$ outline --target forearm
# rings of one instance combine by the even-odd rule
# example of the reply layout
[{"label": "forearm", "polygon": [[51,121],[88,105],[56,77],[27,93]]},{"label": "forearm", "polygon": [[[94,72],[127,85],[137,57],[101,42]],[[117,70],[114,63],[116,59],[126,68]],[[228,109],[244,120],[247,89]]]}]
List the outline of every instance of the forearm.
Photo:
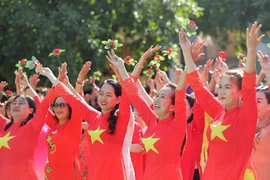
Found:
[{"label": "forearm", "polygon": [[245,68],[245,72],[250,73],[252,73],[256,71],[256,49],[250,48],[252,49],[248,49],[247,52],[247,60]]},{"label": "forearm", "polygon": [[38,95],[34,89],[30,86],[30,85],[29,83],[24,89],[25,94],[31,96],[29,97],[33,97],[38,96]]},{"label": "forearm", "polygon": [[187,73],[192,73],[190,72],[196,71],[197,68],[194,62],[193,61],[192,57],[190,52],[186,51],[183,52],[183,53],[186,66],[187,70]]},{"label": "forearm", "polygon": [[137,88],[138,88],[140,93],[145,100],[150,107],[153,103],[153,100],[147,93],[139,80],[139,78],[136,83]]},{"label": "forearm", "polygon": [[122,79],[122,81],[124,81],[129,78],[129,76],[124,66],[124,64],[122,64],[120,68],[118,67],[117,66],[120,75]]}]

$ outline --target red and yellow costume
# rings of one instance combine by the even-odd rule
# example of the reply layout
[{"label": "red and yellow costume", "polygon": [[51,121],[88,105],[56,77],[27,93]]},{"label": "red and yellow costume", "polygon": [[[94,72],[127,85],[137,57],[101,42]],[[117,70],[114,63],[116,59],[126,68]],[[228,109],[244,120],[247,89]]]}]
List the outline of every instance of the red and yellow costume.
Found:
[{"label": "red and yellow costume", "polygon": [[177,180],[182,178],[180,167],[180,152],[186,129],[186,117],[185,90],[176,90],[175,109],[175,115],[162,120],[158,122],[157,117],[141,96],[139,93],[135,83],[131,79],[123,82],[122,86],[129,96],[130,101],[139,113],[141,118],[143,119],[148,127],[147,131],[142,139],[146,153],[146,159],[145,168],[144,179],[148,180],[171,179]]},{"label": "red and yellow costume", "polygon": [[193,108],[192,107],[194,116],[193,117],[193,121],[187,125],[187,140],[182,157],[181,158],[181,167],[183,178],[185,180],[191,180],[193,179],[195,167],[199,169],[200,165],[200,158],[202,147],[203,136],[204,126],[204,112],[202,108],[196,103],[194,103]]},{"label": "red and yellow costume", "polygon": [[241,92],[243,101],[241,107],[237,107],[226,111],[220,103],[204,86],[200,79],[199,73],[195,71],[187,75],[188,82],[195,93],[197,101],[202,107],[213,119],[208,130],[207,135],[209,142],[209,153],[203,177],[206,180],[226,180],[230,179],[235,180],[241,180],[245,178],[255,179],[256,176],[251,165],[249,168],[249,164],[251,157],[251,153],[253,145],[254,136],[256,131],[257,114],[256,101],[256,94],[255,85],[256,73],[247,74],[245,71],[243,79]]},{"label": "red and yellow costume", "polygon": [[24,120],[20,120],[14,123],[4,132],[4,127],[10,122],[9,120],[0,115],[0,162],[0,175],[1,179],[10,180],[18,179],[25,180],[37,180],[39,179],[37,170],[36,169],[34,161],[34,153],[37,143],[40,132],[45,121],[49,106],[53,101],[52,94],[54,94],[50,91],[38,108],[36,113],[33,118],[26,125],[20,126],[23,121]]},{"label": "red and yellow costume", "polygon": [[[114,135],[109,134],[108,124],[109,125],[107,120],[110,114],[110,112],[103,114],[99,112],[84,102],[81,101],[66,88],[60,83],[54,88],[57,92],[73,109],[72,113],[78,115],[83,119],[89,124],[88,132],[90,141],[90,155],[88,167],[88,179],[95,180],[121,180],[126,179],[125,169],[125,165],[123,161],[122,147],[127,127],[130,117],[130,104],[127,96],[123,90],[121,98],[119,105],[118,117]],[[82,120],[78,119],[81,123]]]}]

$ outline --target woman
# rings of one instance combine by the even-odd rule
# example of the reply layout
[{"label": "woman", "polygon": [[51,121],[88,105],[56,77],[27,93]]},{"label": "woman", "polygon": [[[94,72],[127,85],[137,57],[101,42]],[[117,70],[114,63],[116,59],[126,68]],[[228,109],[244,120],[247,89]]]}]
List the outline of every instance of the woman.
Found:
[{"label": "woman", "polygon": [[[257,92],[256,95],[257,99],[258,115],[257,129],[255,137],[253,153],[253,157],[254,163],[256,170],[257,175],[259,180],[270,179],[270,174],[269,170],[270,162],[270,158],[269,154],[270,150],[270,99],[270,93],[268,85],[263,87],[261,87],[257,88]],[[270,80],[270,79],[268,75],[270,74],[269,68],[269,64],[270,60],[267,56],[263,55],[259,50],[257,54],[261,65],[261,66],[264,71],[266,75],[266,79],[269,84]]]},{"label": "woman", "polygon": [[171,83],[166,85],[160,89],[154,101],[154,112],[147,104],[140,94],[135,82],[130,78],[125,69],[123,61],[121,58],[117,58],[113,51],[108,52],[107,58],[113,65],[117,67],[123,81],[122,86],[127,93],[133,105],[139,113],[141,118],[144,120],[148,127],[148,128],[142,139],[146,153],[146,157],[144,179],[151,179],[155,180],[160,179],[182,179],[180,167],[180,151],[184,137],[186,128],[186,120],[185,87],[185,78],[183,74],[177,87]]},{"label": "woman", "polygon": [[184,148],[184,150],[183,154],[181,158],[181,167],[183,178],[185,180],[199,180],[200,178],[200,174],[199,170],[200,164],[200,156],[202,148],[203,133],[204,127],[204,112],[202,108],[198,105],[190,95],[186,95],[186,99],[187,119],[187,142]]},{"label": "woman", "polygon": [[[246,65],[243,79],[240,71],[228,72],[221,77],[218,91],[218,95],[220,102],[208,91],[201,81],[200,77],[191,56],[191,44],[182,28],[179,35],[180,44],[184,54],[184,57],[188,73],[187,78],[189,84],[194,91],[198,103],[213,119],[208,129],[209,149],[208,159],[203,176],[203,179],[212,180],[243,179],[248,176],[254,179],[257,177],[251,167],[248,167],[251,159],[251,154],[256,127],[257,115],[257,110],[253,107],[256,103],[256,91],[255,87],[256,75],[256,67],[255,58],[256,48],[263,36],[258,37],[258,33],[261,27],[254,23],[250,31],[247,29],[246,33],[247,37],[247,46],[248,52]],[[240,105],[240,100],[242,100],[242,104]]]},{"label": "woman", "polygon": [[[26,95],[19,95],[15,97],[11,105],[11,121],[0,115],[0,155],[1,159],[0,164],[0,175],[2,179],[12,180],[15,179],[22,179],[37,180],[39,179],[38,174],[35,167],[33,155],[41,129],[45,121],[45,119],[49,106],[53,100],[53,93],[49,93],[44,100],[40,105],[36,114],[36,105],[33,99]],[[33,91],[33,89],[29,86],[25,87],[25,91]]]},{"label": "woman", "polygon": [[15,96],[11,96],[13,97],[10,97],[7,101],[5,105],[5,116],[7,119],[11,119],[11,105],[14,100]]},{"label": "woman", "polygon": [[[107,80],[101,85],[100,92],[98,96],[98,102],[101,108],[101,112],[99,112],[74,95],[59,82],[48,68],[43,68],[38,66],[41,74],[47,76],[55,86],[55,91],[72,107],[73,113],[78,115],[88,123],[89,125],[88,131],[90,143],[90,155],[88,167],[88,179],[94,180],[96,179],[100,180],[105,179],[115,179],[122,180],[126,178],[125,165],[123,161],[122,147],[127,127],[130,117],[130,104],[124,91],[122,91],[121,87],[115,80]],[[83,84],[82,80],[78,79],[76,83]]]}]

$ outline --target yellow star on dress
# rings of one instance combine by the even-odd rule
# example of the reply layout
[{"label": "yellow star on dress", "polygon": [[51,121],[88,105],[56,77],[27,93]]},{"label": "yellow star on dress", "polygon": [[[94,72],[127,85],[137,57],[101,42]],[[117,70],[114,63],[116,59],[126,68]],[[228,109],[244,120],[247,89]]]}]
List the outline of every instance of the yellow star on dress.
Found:
[{"label": "yellow star on dress", "polygon": [[142,141],[145,147],[147,153],[150,149],[152,150],[158,154],[159,154],[158,150],[154,147],[154,144],[161,138],[154,138],[152,137],[156,134],[153,134],[153,135],[147,138],[142,138]]},{"label": "yellow star on dress", "polygon": [[225,130],[232,125],[222,125],[221,122],[217,122],[219,123],[215,125],[214,124],[210,124],[210,127],[212,131],[211,134],[211,140],[212,140],[216,137],[218,137],[224,141],[228,142],[227,141],[225,137],[224,138],[223,131]]},{"label": "yellow star on dress", "polygon": [[105,143],[103,141],[100,137],[100,135],[106,130],[100,130],[100,125],[96,130],[92,131],[93,130],[88,130],[88,134],[91,136],[91,140],[92,144],[96,141],[98,141],[103,144]]},{"label": "yellow star on dress", "polygon": [[255,176],[253,170],[248,168],[247,168],[244,175],[244,180],[255,180]]},{"label": "yellow star on dress", "polygon": [[0,149],[3,147],[7,147],[5,148],[10,149],[8,142],[9,140],[15,137],[16,136],[10,136],[10,132],[8,132],[4,137],[0,137]]}]

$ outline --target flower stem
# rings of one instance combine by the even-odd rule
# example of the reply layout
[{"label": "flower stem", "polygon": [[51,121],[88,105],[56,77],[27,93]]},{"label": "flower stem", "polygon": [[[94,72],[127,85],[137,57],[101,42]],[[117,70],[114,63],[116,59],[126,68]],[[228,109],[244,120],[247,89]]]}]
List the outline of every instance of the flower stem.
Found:
[{"label": "flower stem", "polygon": [[58,58],[59,67],[61,67],[60,56],[57,56]]}]

